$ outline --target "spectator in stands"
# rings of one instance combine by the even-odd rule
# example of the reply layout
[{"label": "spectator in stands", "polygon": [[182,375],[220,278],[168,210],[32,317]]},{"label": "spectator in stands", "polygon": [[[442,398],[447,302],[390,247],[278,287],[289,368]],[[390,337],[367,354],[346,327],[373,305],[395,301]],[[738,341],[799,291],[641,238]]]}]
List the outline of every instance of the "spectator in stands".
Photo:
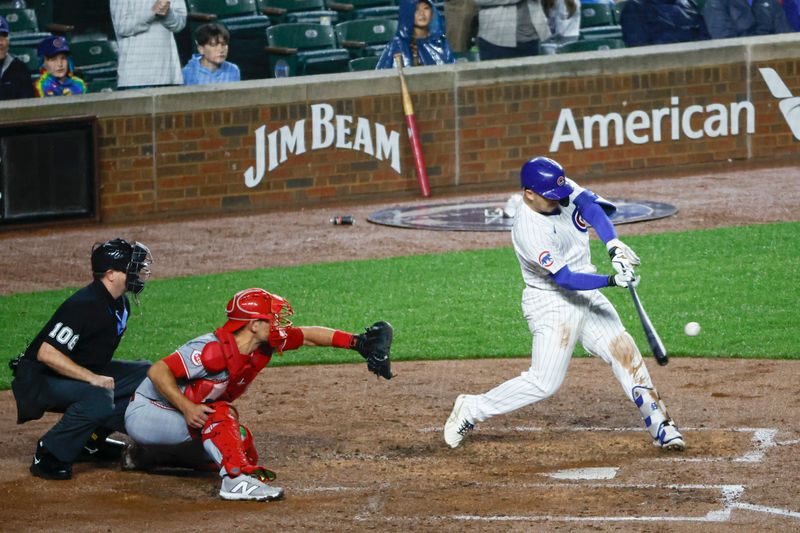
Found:
[{"label": "spectator in stands", "polygon": [[708,0],[704,6],[703,13],[710,35],[713,39],[784,33],[792,31],[782,7],[777,0],[759,0],[750,2],[750,0]]},{"label": "spectator in stands", "polygon": [[786,17],[789,24],[794,31],[800,31],[800,0],[783,0],[783,6]]},{"label": "spectator in stands", "polygon": [[547,18],[540,0],[479,0],[475,0],[480,9],[479,15],[478,47],[481,60],[488,60],[539,55],[539,42],[548,40],[551,36]]},{"label": "spectator in stands", "polygon": [[0,100],[7,100],[34,97],[33,87],[31,83],[31,75],[24,63],[10,54],[9,49],[10,41],[9,36],[10,30],[7,20],[2,16],[0,16]]},{"label": "spectator in stands", "polygon": [[37,49],[41,64],[40,75],[33,86],[36,97],[46,97],[85,94],[87,90],[87,85],[83,80],[75,76],[69,48],[66,38],[57,35],[48,37],[39,42]]},{"label": "spectator in stands", "polygon": [[700,9],[694,0],[628,0],[622,9],[621,20],[623,39],[627,47],[695,41],[709,39],[709,35]]},{"label": "spectator in stands", "polygon": [[126,89],[178,85],[183,83],[180,60],[175,39],[173,34],[181,31],[186,25],[187,11],[185,0],[157,0],[153,3],[148,0],[110,0],[110,10],[119,48],[118,89]]},{"label": "spectator in stands", "polygon": [[477,24],[478,8],[474,0],[445,0],[444,9],[446,24],[446,32],[447,38],[453,52],[460,53],[468,52],[472,46],[471,42],[477,28]]},{"label": "spectator in stands", "polygon": [[550,42],[559,43],[574,41],[578,40],[579,36],[581,17],[581,0],[544,0],[543,5],[547,18],[551,34]]},{"label": "spectator in stands", "polygon": [[224,25],[213,23],[201,25],[197,30],[195,36],[198,53],[194,54],[192,58],[183,69],[184,85],[190,85],[240,81],[241,77],[238,66],[227,61],[230,38],[230,33]]},{"label": "spectator in stands", "polygon": [[434,65],[454,63],[455,59],[445,36],[444,29],[440,15],[430,0],[400,0],[398,28],[395,37],[387,45],[377,63],[376,69],[393,68],[395,54],[402,53],[404,66]]}]

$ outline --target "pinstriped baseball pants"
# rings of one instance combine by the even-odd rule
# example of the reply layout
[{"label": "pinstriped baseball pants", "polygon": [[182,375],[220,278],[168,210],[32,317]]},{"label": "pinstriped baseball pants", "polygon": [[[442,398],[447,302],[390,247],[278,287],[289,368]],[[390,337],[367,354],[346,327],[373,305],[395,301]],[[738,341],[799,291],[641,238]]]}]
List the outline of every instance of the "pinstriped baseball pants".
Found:
[{"label": "pinstriped baseball pants", "polygon": [[532,361],[529,370],[481,395],[469,396],[465,404],[474,421],[483,421],[493,416],[507,413],[542,400],[554,394],[562,386],[576,342],[580,342],[588,352],[608,363],[628,398],[633,401],[631,389],[638,384],[655,390],[640,353],[633,340],[626,331],[614,307],[600,291],[539,290],[528,287],[523,293],[522,309],[532,335]]}]

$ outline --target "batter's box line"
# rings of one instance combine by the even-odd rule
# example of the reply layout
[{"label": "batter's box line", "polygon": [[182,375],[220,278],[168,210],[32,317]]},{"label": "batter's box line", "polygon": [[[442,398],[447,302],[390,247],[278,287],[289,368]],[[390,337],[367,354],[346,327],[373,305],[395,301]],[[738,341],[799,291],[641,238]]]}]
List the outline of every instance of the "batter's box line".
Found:
[{"label": "batter's box line", "polygon": [[[738,501],[745,489],[742,485],[664,485],[642,484],[597,484],[597,487],[640,490],[645,489],[664,488],[676,490],[719,490],[723,505],[721,509],[710,511],[703,516],[570,516],[548,515],[493,515],[485,516],[465,514],[413,517],[358,515],[353,520],[361,522],[378,520],[391,523],[437,521],[487,522],[491,523],[514,522],[712,522],[729,522],[734,509],[766,513],[800,520],[800,513],[785,509],[752,504]],[[524,484],[524,488],[563,488],[565,485],[543,484]],[[590,487],[596,484],[571,485],[576,489]]]},{"label": "batter's box line", "polygon": [[[683,431],[726,431],[748,433],[753,433],[752,441],[753,449],[738,457],[732,459],[723,457],[682,457],[673,455],[666,457],[648,459],[648,461],[679,462],[761,462],[769,449],[778,445],[785,445],[796,444],[800,441],[787,441],[776,443],[774,439],[779,429],[771,428],[761,428],[741,427],[737,428],[715,427],[704,427],[700,428],[690,427],[684,427]],[[479,433],[480,429],[498,433],[529,432],[542,432],[546,431],[563,432],[567,431],[578,432],[644,432],[645,428],[637,427],[604,427],[582,426],[553,427],[543,428],[539,427],[519,426],[508,428],[487,426],[474,430]],[[417,430],[422,433],[443,432],[443,427],[426,427]]]}]

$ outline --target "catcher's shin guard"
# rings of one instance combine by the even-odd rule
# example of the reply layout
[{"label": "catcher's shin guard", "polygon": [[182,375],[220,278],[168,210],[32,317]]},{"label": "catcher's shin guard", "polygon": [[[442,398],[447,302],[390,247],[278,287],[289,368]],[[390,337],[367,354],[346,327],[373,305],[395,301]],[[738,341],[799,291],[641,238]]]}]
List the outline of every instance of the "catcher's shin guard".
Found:
[{"label": "catcher's shin guard", "polygon": [[[215,411],[210,413],[201,433],[203,446],[216,462],[224,468],[227,474],[233,477],[240,475],[246,466],[251,466],[238,420],[235,412],[227,402],[215,402],[209,404]],[[252,437],[248,446],[252,449]]]}]

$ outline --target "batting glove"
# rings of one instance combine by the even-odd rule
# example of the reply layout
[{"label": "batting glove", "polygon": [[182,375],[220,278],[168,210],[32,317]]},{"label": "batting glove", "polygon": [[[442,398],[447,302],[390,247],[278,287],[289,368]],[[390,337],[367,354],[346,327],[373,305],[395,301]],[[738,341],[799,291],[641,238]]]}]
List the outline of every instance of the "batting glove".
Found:
[{"label": "batting glove", "polygon": [[[612,261],[613,266],[615,259],[624,260],[628,262],[630,266],[636,266],[640,265],[640,258],[631,248],[618,239],[613,239],[607,242],[607,248]],[[617,269],[616,265],[614,268]]]},{"label": "batting glove", "polygon": [[612,287],[616,286],[626,288],[631,285],[635,288],[640,282],[641,278],[640,276],[636,276],[632,269],[631,269],[628,274],[621,274],[619,273],[608,277],[608,286]]}]

